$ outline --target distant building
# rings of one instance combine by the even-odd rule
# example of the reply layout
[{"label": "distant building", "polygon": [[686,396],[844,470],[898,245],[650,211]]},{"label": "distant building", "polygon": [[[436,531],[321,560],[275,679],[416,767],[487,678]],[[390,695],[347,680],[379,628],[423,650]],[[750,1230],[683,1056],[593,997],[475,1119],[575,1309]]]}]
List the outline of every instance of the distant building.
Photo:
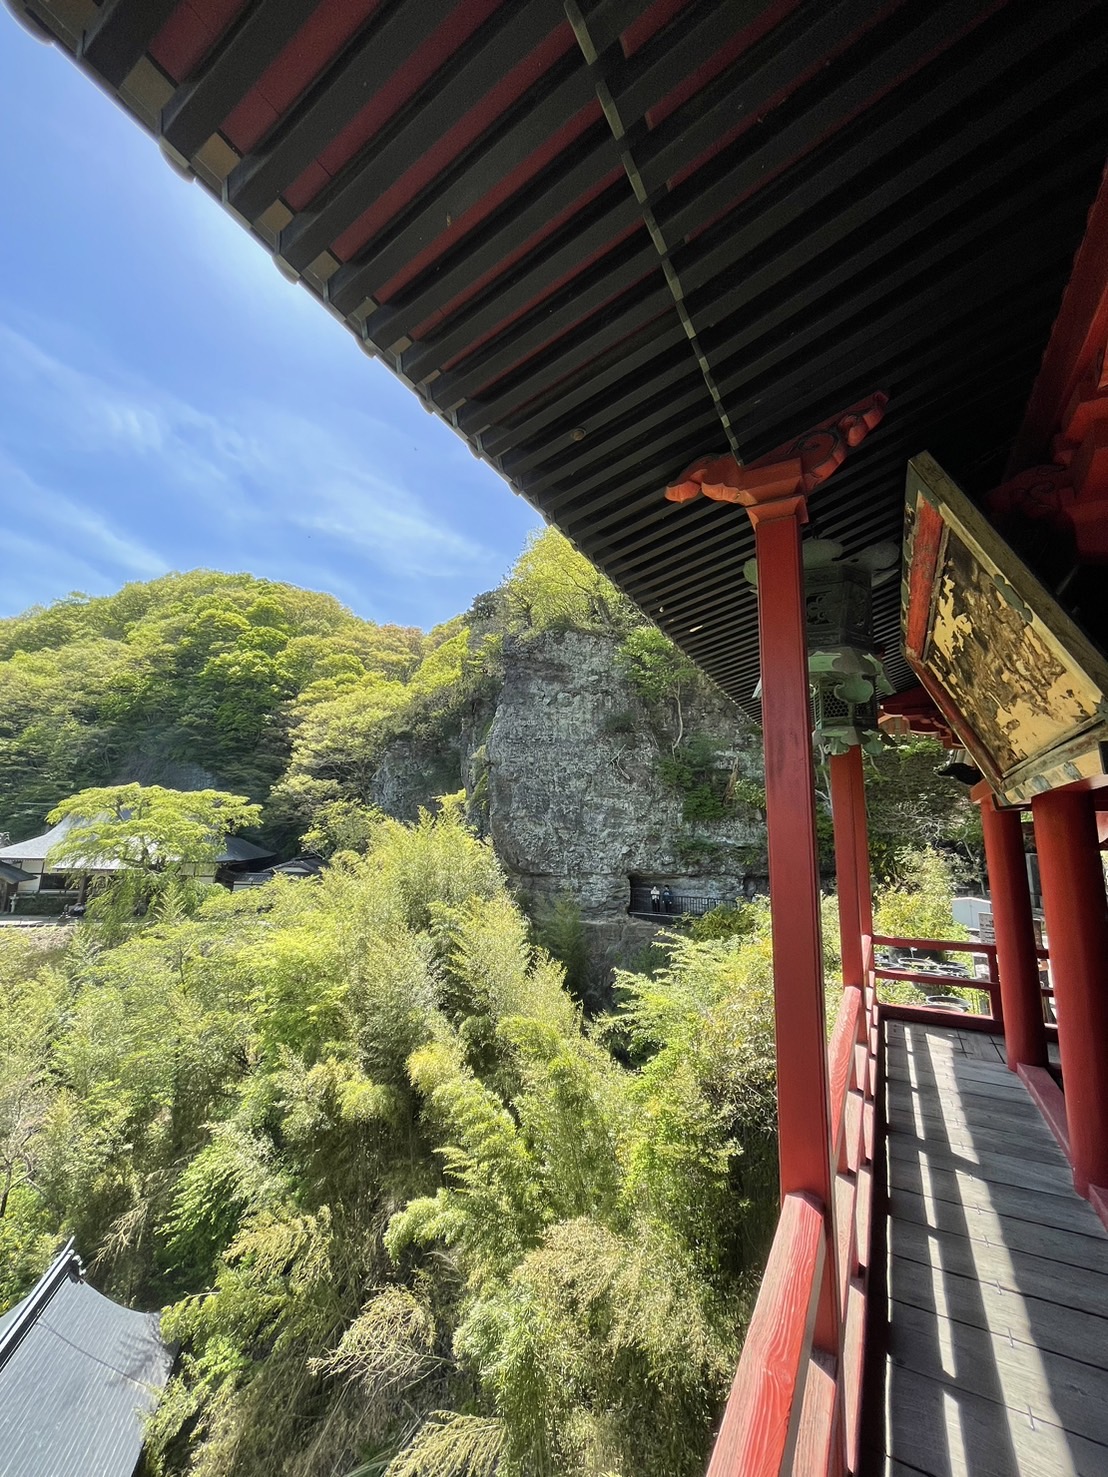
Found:
[{"label": "distant building", "polygon": [[28,1296],[0,1318],[0,1467],[5,1477],[61,1477],[61,1473],[84,1477],[133,1477],[142,1453],[145,1424],[169,1378],[174,1357],[161,1338],[158,1315],[126,1309],[89,1286],[83,1279],[80,1261],[70,1241]]},{"label": "distant building", "polygon": [[12,863],[5,861],[0,861],[0,911],[8,911],[12,900],[16,895],[20,884],[31,884],[35,880],[31,874]]},{"label": "distant building", "polygon": [[320,876],[324,867],[323,859],[316,856],[298,856],[287,861],[270,867],[254,870],[238,869],[230,883],[232,891],[265,885],[277,876],[282,876],[294,879],[301,879]]},{"label": "distant building", "polygon": [[[6,907],[14,894],[16,899],[41,894],[60,896],[75,896],[82,888],[73,882],[78,878],[87,881],[112,875],[123,868],[123,863],[116,861],[98,861],[86,864],[75,863],[62,870],[50,870],[47,864],[49,853],[60,844],[74,826],[83,823],[80,818],[69,816],[47,831],[24,841],[0,847],[0,886],[7,890],[0,893],[0,899]],[[226,837],[214,863],[204,866],[188,865],[184,871],[204,881],[230,881],[232,876],[274,855],[265,849],[236,836]],[[15,872],[20,874],[18,878],[7,875]]]}]

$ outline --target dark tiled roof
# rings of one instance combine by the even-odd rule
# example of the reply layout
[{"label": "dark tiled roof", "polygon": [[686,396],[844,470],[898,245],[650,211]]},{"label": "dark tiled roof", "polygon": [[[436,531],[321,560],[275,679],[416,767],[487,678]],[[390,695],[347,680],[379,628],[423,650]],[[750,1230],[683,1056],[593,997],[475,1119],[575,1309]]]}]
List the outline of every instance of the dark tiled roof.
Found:
[{"label": "dark tiled roof", "polygon": [[141,1454],[145,1417],[154,1407],[171,1371],[172,1355],[160,1338],[158,1315],[125,1309],[77,1278],[79,1265],[70,1243],[29,1296],[0,1318],[0,1471],[7,1477],[131,1477]]},{"label": "dark tiled roof", "polygon": [[223,864],[259,860],[263,858],[271,857],[274,853],[270,850],[265,849],[236,836],[231,836],[225,839],[223,849],[217,859],[218,863]]},{"label": "dark tiled roof", "polygon": [[[67,816],[50,830],[38,836],[0,848],[0,862],[45,859],[51,849],[61,843],[75,825],[87,823],[72,816]],[[215,861],[219,864],[253,861],[272,856],[272,852],[236,836],[231,836],[224,839],[222,850]],[[117,870],[121,863],[98,861],[92,870]],[[82,870],[81,863],[70,863],[70,870]],[[124,818],[129,817],[130,811],[123,811]]]}]

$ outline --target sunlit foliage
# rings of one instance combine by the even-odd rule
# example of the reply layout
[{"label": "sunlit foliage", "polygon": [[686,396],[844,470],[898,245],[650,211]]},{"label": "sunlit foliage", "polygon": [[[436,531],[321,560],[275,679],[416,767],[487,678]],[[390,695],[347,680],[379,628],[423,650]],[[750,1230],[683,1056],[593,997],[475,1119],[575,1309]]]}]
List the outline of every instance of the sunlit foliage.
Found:
[{"label": "sunlit foliage", "polygon": [[699,1472],[731,1372],[775,1208],[772,1037],[766,916],[756,911],[747,939],[671,940],[661,974],[620,976],[621,1012],[598,1033],[584,1029],[580,1009],[508,894],[492,852],[466,829],[454,802],[412,828],[370,815],[357,852],[338,850],[323,879],[212,895],[192,914],[169,908],[115,943],[95,924],[82,925],[59,952],[0,936],[0,1232],[6,1301],[20,1295],[61,1233],[75,1234],[99,1286],[140,1306],[168,1305],[164,1331],[181,1345],[180,1364],[152,1425],[149,1463],[166,1477],[322,1477],[326,1474],[674,1477]]},{"label": "sunlit foliage", "polygon": [[0,828],[17,837],[33,834],[59,799],[80,789],[130,780],[166,782],[165,774],[183,771],[190,784],[227,788],[261,801],[288,764],[293,703],[308,690],[320,701],[356,684],[399,687],[422,659],[425,639],[419,631],[361,621],[332,597],[248,576],[200,570],[126,586],[113,596],[92,598],[78,595],[0,622]]},{"label": "sunlit foliage", "polygon": [[117,865],[149,872],[186,867],[214,869],[227,837],[244,827],[257,824],[262,808],[241,796],[214,790],[178,791],[164,787],[133,784],[86,789],[59,802],[46,817],[51,825],[71,817],[72,825],[45,860],[52,870]]},{"label": "sunlit foliage", "polygon": [[550,527],[533,534],[503,587],[511,627],[524,630],[595,630],[622,634],[643,621],[631,604],[563,535]]}]

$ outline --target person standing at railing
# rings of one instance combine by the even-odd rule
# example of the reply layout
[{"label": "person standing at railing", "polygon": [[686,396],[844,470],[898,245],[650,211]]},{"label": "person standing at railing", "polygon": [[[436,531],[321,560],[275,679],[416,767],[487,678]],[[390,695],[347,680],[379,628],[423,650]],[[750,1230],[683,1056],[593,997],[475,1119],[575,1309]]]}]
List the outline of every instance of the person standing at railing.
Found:
[{"label": "person standing at railing", "polygon": [[674,896],[669,886],[665,885],[662,890],[661,897],[664,910],[668,915],[674,912]]},{"label": "person standing at railing", "polygon": [[656,914],[661,911],[661,892],[656,884],[650,889],[651,911]]}]

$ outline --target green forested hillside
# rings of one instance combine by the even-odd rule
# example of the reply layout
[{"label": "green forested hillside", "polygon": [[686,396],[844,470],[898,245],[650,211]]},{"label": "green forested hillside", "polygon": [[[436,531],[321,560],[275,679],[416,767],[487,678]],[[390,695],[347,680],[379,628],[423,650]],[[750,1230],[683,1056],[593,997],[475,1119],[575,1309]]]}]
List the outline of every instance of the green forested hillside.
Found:
[{"label": "green forested hillside", "polygon": [[265,827],[270,840],[293,843],[323,803],[344,797],[364,800],[367,781],[390,734],[441,721],[497,670],[505,633],[557,624],[630,631],[642,618],[558,535],[549,531],[532,543],[501,590],[482,597],[473,611],[429,632],[368,622],[354,616],[332,597],[245,575],[197,571],[129,585],[108,598],[75,596],[0,622],[0,829],[19,839],[40,829],[43,816],[62,798],[86,787],[138,780],[188,787],[210,784],[266,802]]},{"label": "green forested hillside", "polygon": [[75,597],[0,623],[0,827],[17,836],[35,829],[46,811],[66,795],[89,785],[157,776],[158,767],[190,766],[255,799],[262,799],[286,768],[290,744],[291,704],[311,688],[353,680],[387,683],[405,679],[418,666],[428,642],[417,630],[374,626],[351,615],[334,598],[242,575],[199,571],[126,586],[114,596],[92,599]]},{"label": "green forested hillside", "polygon": [[[228,790],[264,804],[261,837],[278,849],[293,848],[306,833],[324,850],[342,842],[345,803],[371,801],[372,780],[392,739],[416,736],[446,754],[473,708],[493,698],[504,673],[505,640],[554,629],[599,632],[614,638],[621,668],[658,723],[674,763],[658,766],[664,780],[683,793],[687,812],[720,805],[705,789],[697,762],[699,735],[683,733],[680,695],[703,680],[679,651],[558,533],[547,529],[531,541],[500,588],[478,597],[470,611],[429,632],[362,621],[330,596],[242,575],[197,571],[126,586],[113,597],[71,598],[0,622],[0,830],[17,840],[40,831],[46,814],[65,797],[87,787],[130,782]],[[895,878],[899,849],[919,842],[957,848],[971,864],[980,846],[977,814],[957,785],[934,774],[942,752],[929,740],[890,749],[870,763],[871,838],[877,875]],[[460,778],[456,761],[448,782],[431,790],[456,789]]]},{"label": "green forested hillside", "polygon": [[72,932],[0,933],[0,1308],[33,1281],[60,1234],[75,1234],[95,1283],[137,1306],[167,1306],[165,1334],[182,1345],[179,1366],[151,1429],[150,1472],[212,1477],[677,1477],[702,1471],[716,1410],[727,1389],[775,1207],[772,1038],[767,910],[750,909],[744,940],[674,941],[656,977],[624,976],[619,1017],[588,1032],[554,962],[534,947],[491,853],[449,809],[415,827],[377,821],[363,857],[347,853],[317,883],[281,883],[234,896],[214,888],[195,913],[172,885],[146,920],[111,934],[94,921]]},{"label": "green forested hillside", "polygon": [[[556,533],[532,542],[503,586],[431,634],[362,622],[329,597],[245,576],[192,572],[0,621],[0,829],[27,836],[57,803],[83,788],[127,781],[225,789],[263,803],[263,825],[276,843],[305,836],[333,856],[323,877],[240,892],[190,889],[164,870],[140,920],[122,883],[107,890],[74,929],[0,930],[0,1309],[29,1288],[61,1236],[74,1234],[95,1284],[135,1306],[161,1308],[181,1360],[151,1429],[147,1477],[676,1477],[702,1472],[776,1211],[770,946],[766,903],[721,911],[654,952],[652,974],[618,974],[613,1013],[588,1023],[508,891],[493,851],[467,828],[454,801],[413,827],[382,818],[363,802],[387,745],[411,735],[444,747],[501,681],[515,641],[552,629],[604,632],[658,737],[659,768],[702,819],[732,804],[683,726],[683,696],[699,678],[686,660]],[[909,745],[872,765],[873,831],[882,872],[908,879],[884,901],[905,931],[945,919],[950,881],[940,857],[920,883],[899,850],[909,839],[972,846],[957,788],[934,778],[935,747]],[[578,942],[572,908],[543,936],[572,965]]]}]

